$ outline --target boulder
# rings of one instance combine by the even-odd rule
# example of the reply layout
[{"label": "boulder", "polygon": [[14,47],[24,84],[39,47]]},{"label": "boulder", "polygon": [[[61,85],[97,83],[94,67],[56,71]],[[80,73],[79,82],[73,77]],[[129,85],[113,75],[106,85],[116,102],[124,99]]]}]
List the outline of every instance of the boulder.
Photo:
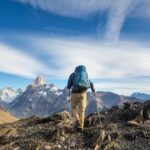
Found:
[{"label": "boulder", "polygon": [[117,130],[117,124],[111,123],[107,125],[107,129],[110,130]]},{"label": "boulder", "polygon": [[139,127],[140,124],[135,120],[130,120],[132,121],[127,121],[127,124],[130,126],[135,127]]}]

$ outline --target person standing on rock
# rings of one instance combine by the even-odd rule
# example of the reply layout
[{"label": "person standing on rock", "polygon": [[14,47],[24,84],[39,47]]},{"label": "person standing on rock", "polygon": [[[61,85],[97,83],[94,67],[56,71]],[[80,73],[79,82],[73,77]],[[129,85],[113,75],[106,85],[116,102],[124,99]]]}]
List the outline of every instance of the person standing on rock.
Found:
[{"label": "person standing on rock", "polygon": [[74,117],[76,121],[76,125],[75,126],[79,131],[83,131],[84,125],[84,119],[86,106],[87,100],[87,95],[86,91],[90,88],[96,97],[95,90],[93,83],[88,79],[88,75],[86,69],[86,67],[82,65],[76,67],[74,72],[70,75],[67,86],[67,88],[71,94],[71,107],[73,114]]}]

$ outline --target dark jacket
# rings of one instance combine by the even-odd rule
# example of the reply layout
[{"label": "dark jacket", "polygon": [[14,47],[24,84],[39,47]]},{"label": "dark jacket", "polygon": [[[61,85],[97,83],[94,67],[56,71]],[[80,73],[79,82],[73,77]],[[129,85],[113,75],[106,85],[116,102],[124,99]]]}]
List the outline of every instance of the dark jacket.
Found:
[{"label": "dark jacket", "polygon": [[[72,88],[72,91],[70,92],[75,93],[80,93],[80,91],[75,91],[72,87],[73,87],[73,83],[75,78],[75,73],[72,73],[69,77],[68,84],[67,85],[67,89],[71,90],[70,89]],[[93,93],[95,93],[95,90],[94,85],[90,80],[90,87]]]}]

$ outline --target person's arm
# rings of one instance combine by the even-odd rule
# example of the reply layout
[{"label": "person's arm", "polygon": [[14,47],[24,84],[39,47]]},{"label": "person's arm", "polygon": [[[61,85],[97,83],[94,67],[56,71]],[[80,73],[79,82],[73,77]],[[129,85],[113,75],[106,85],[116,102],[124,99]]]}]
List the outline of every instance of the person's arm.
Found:
[{"label": "person's arm", "polygon": [[74,73],[72,73],[69,77],[67,85],[68,93],[68,95],[67,98],[69,102],[71,99],[71,88],[73,85],[74,77]]},{"label": "person's arm", "polygon": [[74,73],[72,73],[69,77],[67,85],[67,89],[69,89],[70,90],[73,85],[74,75]]},{"label": "person's arm", "polygon": [[93,93],[93,97],[96,102],[97,100],[96,95],[96,91],[93,83],[90,81],[90,86]]},{"label": "person's arm", "polygon": [[90,81],[90,86],[93,93],[97,92],[96,91],[93,83]]}]

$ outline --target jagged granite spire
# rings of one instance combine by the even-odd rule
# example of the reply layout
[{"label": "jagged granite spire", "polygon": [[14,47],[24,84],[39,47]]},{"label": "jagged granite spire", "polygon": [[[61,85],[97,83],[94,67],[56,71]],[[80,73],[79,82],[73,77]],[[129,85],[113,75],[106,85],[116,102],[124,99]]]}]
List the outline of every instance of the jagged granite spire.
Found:
[{"label": "jagged granite spire", "polygon": [[38,87],[45,84],[45,80],[43,76],[39,75],[41,76],[39,76],[33,81],[31,85],[34,87]]}]

